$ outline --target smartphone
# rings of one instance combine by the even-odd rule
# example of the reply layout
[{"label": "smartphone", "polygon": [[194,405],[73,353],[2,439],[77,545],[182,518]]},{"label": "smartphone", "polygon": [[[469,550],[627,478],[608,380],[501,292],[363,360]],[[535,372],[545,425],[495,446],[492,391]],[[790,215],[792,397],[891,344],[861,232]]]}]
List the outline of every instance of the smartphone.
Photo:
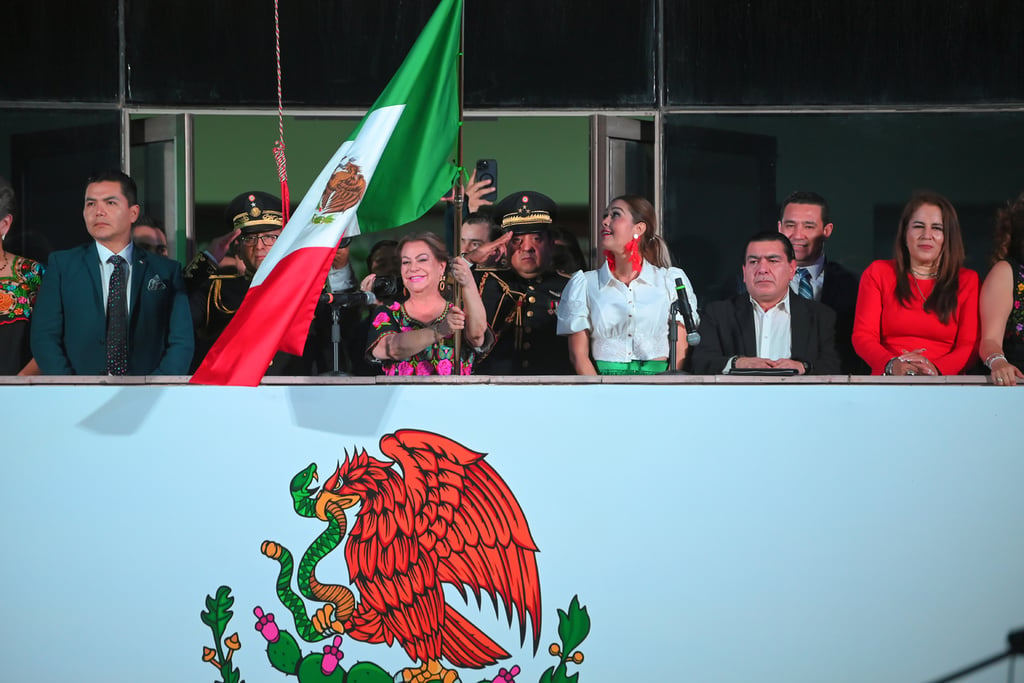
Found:
[{"label": "smartphone", "polygon": [[476,181],[486,180],[490,180],[491,184],[490,191],[481,197],[492,202],[497,201],[497,163],[496,159],[478,159],[476,163]]}]

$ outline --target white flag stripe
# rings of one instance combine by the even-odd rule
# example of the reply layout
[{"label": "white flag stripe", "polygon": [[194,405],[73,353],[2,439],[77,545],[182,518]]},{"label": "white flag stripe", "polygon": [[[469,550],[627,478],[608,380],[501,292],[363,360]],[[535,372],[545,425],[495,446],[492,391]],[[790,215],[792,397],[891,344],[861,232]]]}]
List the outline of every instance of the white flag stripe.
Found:
[{"label": "white flag stripe", "polygon": [[313,247],[334,247],[343,234],[351,236],[358,234],[357,211],[362,200],[329,223],[314,223],[312,219],[325,187],[341,161],[347,157],[358,165],[368,188],[384,151],[401,117],[406,105],[400,104],[377,109],[368,114],[356,139],[344,142],[317,177],[253,278],[251,287],[259,286],[279,262],[289,254],[300,248]]}]

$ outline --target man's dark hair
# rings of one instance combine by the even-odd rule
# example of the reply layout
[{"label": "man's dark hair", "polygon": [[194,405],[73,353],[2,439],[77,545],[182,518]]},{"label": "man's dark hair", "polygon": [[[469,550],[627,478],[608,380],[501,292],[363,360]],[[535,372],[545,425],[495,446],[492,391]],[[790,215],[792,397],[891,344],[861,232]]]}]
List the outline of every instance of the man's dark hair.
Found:
[{"label": "man's dark hair", "polygon": [[376,252],[384,248],[397,248],[398,244],[396,240],[387,239],[385,240],[381,240],[375,243],[368,252],[366,259],[367,268],[369,272],[373,272],[373,262]]},{"label": "man's dark hair", "polygon": [[785,213],[786,207],[790,204],[797,204],[816,205],[821,208],[821,214],[822,224],[826,225],[830,222],[829,217],[829,208],[827,200],[821,195],[815,192],[803,191],[795,191],[786,197],[781,206],[779,221],[781,221]]},{"label": "man's dark hair", "polygon": [[0,176],[0,220],[1,220],[14,213],[15,196],[14,189],[4,176]]},{"label": "man's dark hair", "polygon": [[131,177],[119,170],[108,169],[95,172],[88,178],[87,185],[103,182],[118,182],[121,187],[122,193],[128,201],[129,206],[137,205],[137,185]]},{"label": "man's dark hair", "polygon": [[500,237],[501,233],[500,229],[494,220],[490,215],[480,212],[474,212],[467,215],[463,221],[463,225],[468,224],[475,225],[477,224],[486,226],[488,231],[488,239],[492,241]]},{"label": "man's dark hair", "polygon": [[788,261],[795,261],[795,255],[794,249],[789,239],[783,234],[777,231],[761,231],[752,236],[747,242],[744,248],[743,257],[743,263],[746,263],[747,250],[750,244],[757,242],[779,242],[783,247]]},{"label": "man's dark hair", "polygon": [[156,218],[147,214],[142,214],[132,225],[133,229],[138,226],[148,226],[166,234],[166,232],[161,222]]}]

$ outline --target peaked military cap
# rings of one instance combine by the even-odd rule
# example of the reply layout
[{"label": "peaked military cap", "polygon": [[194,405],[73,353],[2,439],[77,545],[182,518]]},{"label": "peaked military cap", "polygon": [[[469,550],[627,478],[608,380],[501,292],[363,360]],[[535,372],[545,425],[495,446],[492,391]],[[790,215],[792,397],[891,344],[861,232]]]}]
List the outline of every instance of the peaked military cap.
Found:
[{"label": "peaked military cap", "polygon": [[515,234],[523,234],[547,232],[556,217],[557,211],[557,205],[552,199],[541,193],[532,191],[521,191],[512,194],[501,200],[494,208],[493,215],[500,220],[501,227],[505,230],[510,230]]},{"label": "peaked military cap", "polygon": [[268,231],[283,228],[282,202],[279,198],[268,193],[257,191],[251,191],[240,194],[231,201],[225,212],[225,216],[232,229],[241,229],[243,235]]}]

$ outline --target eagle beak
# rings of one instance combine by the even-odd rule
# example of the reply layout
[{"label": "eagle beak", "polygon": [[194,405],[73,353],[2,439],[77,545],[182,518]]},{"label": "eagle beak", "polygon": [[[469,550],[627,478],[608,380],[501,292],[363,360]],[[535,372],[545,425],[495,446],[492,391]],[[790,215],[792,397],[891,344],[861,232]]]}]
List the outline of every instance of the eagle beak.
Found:
[{"label": "eagle beak", "polygon": [[359,496],[354,494],[349,495],[341,496],[337,499],[339,503],[343,509],[347,509],[352,507],[361,501]]}]

